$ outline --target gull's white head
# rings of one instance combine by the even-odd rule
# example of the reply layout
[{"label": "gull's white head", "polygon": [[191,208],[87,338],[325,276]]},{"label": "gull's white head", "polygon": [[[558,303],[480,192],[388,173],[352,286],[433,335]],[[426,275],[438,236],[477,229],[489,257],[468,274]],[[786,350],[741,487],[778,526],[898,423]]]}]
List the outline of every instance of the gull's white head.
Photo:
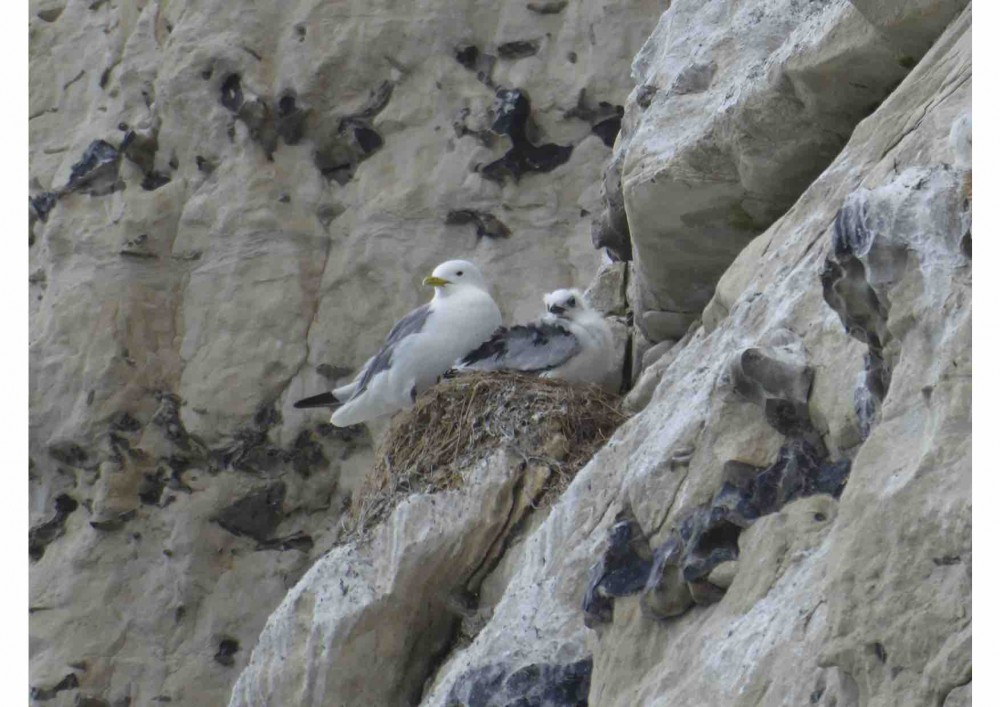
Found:
[{"label": "gull's white head", "polygon": [[424,285],[432,286],[436,288],[435,296],[445,295],[452,291],[461,289],[465,287],[472,287],[484,291],[488,291],[488,287],[478,267],[469,261],[461,260],[451,260],[438,265],[430,276],[423,280]]},{"label": "gull's white head", "polygon": [[545,295],[544,300],[546,312],[544,318],[551,320],[558,319],[573,321],[591,310],[582,292],[575,288],[556,290]]}]

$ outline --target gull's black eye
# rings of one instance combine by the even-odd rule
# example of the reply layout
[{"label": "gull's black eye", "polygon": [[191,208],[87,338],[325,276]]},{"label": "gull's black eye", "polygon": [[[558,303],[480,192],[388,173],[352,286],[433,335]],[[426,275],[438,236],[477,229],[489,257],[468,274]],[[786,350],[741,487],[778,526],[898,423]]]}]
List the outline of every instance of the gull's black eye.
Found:
[{"label": "gull's black eye", "polygon": [[575,297],[571,297],[567,302],[567,306],[570,307],[574,307],[576,306],[576,302]]},{"label": "gull's black eye", "polygon": [[463,275],[463,271],[459,271],[455,274],[460,277]]}]

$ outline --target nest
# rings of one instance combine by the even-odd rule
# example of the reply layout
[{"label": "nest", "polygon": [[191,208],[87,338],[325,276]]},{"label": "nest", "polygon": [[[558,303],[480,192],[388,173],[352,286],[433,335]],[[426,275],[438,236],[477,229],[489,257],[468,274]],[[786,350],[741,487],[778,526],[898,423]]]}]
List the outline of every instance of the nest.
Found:
[{"label": "nest", "polygon": [[348,536],[364,532],[386,517],[402,498],[413,493],[429,493],[462,487],[464,471],[500,448],[511,450],[528,462],[546,464],[551,472],[540,505],[561,493],[579,470],[627,417],[620,409],[620,399],[594,386],[584,386],[510,372],[466,373],[444,381],[419,397],[414,407],[396,416],[376,454],[376,461],[353,502],[346,524]]}]

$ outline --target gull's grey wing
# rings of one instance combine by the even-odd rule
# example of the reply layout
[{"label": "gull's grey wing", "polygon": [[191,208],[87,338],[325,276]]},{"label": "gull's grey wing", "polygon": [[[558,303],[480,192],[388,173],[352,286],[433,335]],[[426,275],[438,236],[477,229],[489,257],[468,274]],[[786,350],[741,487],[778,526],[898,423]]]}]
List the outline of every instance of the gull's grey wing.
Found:
[{"label": "gull's grey wing", "polygon": [[560,366],[581,350],[581,344],[570,331],[560,326],[542,322],[518,325],[508,328],[500,327],[491,338],[461,360],[459,366],[467,370],[515,370],[527,372],[540,372]]},{"label": "gull's grey wing", "polygon": [[380,350],[369,361],[358,381],[351,399],[358,397],[365,391],[374,376],[390,367],[394,350],[400,343],[408,337],[423,331],[431,311],[430,302],[411,311],[396,323],[393,327]]}]

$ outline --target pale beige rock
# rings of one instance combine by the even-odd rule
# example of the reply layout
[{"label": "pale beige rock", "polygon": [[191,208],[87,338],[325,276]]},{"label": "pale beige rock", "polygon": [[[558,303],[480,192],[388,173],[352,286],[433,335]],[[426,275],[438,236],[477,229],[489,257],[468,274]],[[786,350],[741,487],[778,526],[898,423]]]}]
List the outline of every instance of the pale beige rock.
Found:
[{"label": "pale beige rock", "polygon": [[[644,591],[640,604],[647,613],[660,619],[664,619],[682,615],[691,607],[694,601],[688,584],[684,581],[679,568],[674,566],[669,566],[664,569],[663,576],[656,586]],[[616,601],[616,612],[625,605],[631,604],[631,598],[620,603]]]},{"label": "pale beige rock", "polygon": [[585,292],[585,296],[593,308],[606,315],[625,315],[627,309],[626,292],[627,264],[623,262],[615,262],[602,265],[595,276],[593,283]]},{"label": "pale beige rock", "polygon": [[707,578],[710,583],[721,588],[728,589],[732,584],[735,578],[739,568],[739,561],[729,561],[721,564],[714,568],[709,574]]},{"label": "pale beige rock", "polygon": [[922,57],[953,18],[968,5],[968,0],[851,0],[852,4],[876,27],[890,39],[892,43],[900,52],[899,60],[904,63],[914,63]]},{"label": "pale beige rock", "polygon": [[633,64],[633,79],[638,87],[630,96],[615,154],[622,159],[621,188],[635,255],[634,280],[641,296],[632,303],[638,312],[663,311],[694,319],[712,296],[712,287],[740,251],[792,204],[805,187],[822,171],[847,140],[855,123],[876,105],[906,73],[886,39],[847,1],[822,4],[764,0],[755,2],[673,2]]},{"label": "pale beige rock", "polygon": [[[653,2],[604,9],[586,4],[541,18],[520,5],[476,12],[471,24],[463,11],[440,12],[429,2],[415,15],[436,19],[432,42],[396,21],[394,11],[373,15],[356,8],[359,33],[341,19],[356,10],[316,3],[295,9],[259,10],[134,7],[67,8],[53,23],[34,16],[32,28],[32,179],[42,187],[60,186],[90,139],[121,140],[117,124],[159,126],[155,168],[174,180],[152,193],[138,189],[139,167],[125,160],[126,191],[104,198],[68,195],[36,229],[41,272],[50,284],[31,326],[35,361],[60,355],[60,366],[43,369],[48,385],[32,394],[34,438],[44,444],[55,429],[67,436],[86,433],[91,421],[140,395],[138,391],[112,403],[103,383],[110,377],[117,392],[130,371],[108,371],[108,361],[127,347],[141,374],[136,387],[156,385],[173,390],[188,402],[182,416],[189,429],[211,441],[227,435],[263,402],[279,398],[289,439],[307,417],[289,406],[290,400],[330,383],[313,370],[323,364],[353,368],[368,356],[393,320],[426,297],[418,282],[435,263],[456,253],[477,259],[492,278],[498,300],[511,320],[532,317],[548,284],[584,285],[596,269],[598,255],[585,246],[589,224],[578,212],[596,203],[594,174],[609,152],[580,117],[564,118],[586,88],[589,104],[622,102],[628,62],[652,23]],[[485,53],[520,35],[533,37],[544,27],[547,38],[534,57],[496,62],[494,83],[525,88],[530,95],[539,138],[576,145],[569,164],[501,187],[472,172],[474,166],[500,156],[504,138],[489,150],[469,136],[457,137],[451,125],[462,110],[485,123],[494,92],[454,59],[455,46],[473,42]],[[312,159],[341,117],[360,109],[384,81],[394,90],[375,123],[386,145],[356,169],[354,179],[342,186],[323,178]],[[279,142],[272,160],[219,102],[220,86],[233,73],[240,75],[244,96],[274,101],[292,91],[305,113],[305,137],[296,146]],[[98,302],[116,303],[108,337],[94,337],[73,356],[56,345]],[[488,209],[509,226],[508,240],[477,239],[472,226],[444,226],[447,212],[462,208]],[[124,262],[116,249],[143,232],[160,261]],[[141,313],[159,311],[148,325],[158,331],[127,333]],[[97,253],[103,259],[101,284],[88,284]],[[61,91],[78,66],[99,67]],[[570,63],[565,56],[578,43],[593,47]],[[66,413],[93,389],[93,407]],[[60,263],[56,255],[82,249],[87,255]],[[92,74],[108,67],[106,91]]]},{"label": "pale beige rock", "polygon": [[971,112],[957,118],[953,124],[951,132],[949,136],[954,154],[954,163],[957,168],[964,170],[971,170],[972,164],[972,121]]},{"label": "pale beige rock", "polygon": [[697,319],[697,315],[665,311],[648,310],[641,313],[637,320],[646,336],[653,342],[657,343],[668,339],[677,340],[685,334],[692,323]]},{"label": "pale beige rock", "polygon": [[[591,653],[594,663],[588,700],[598,705],[759,704],[924,704],[943,700],[970,679],[969,513],[970,271],[958,243],[964,230],[961,180],[950,177],[949,132],[956,117],[966,113],[970,94],[969,11],[963,13],[891,97],[857,128],[845,151],[761,239],[767,246],[743,253],[735,265],[743,282],[713,331],[698,330],[645,372],[659,378],[642,411],[626,424],[580,474],[540,527],[525,541],[521,563],[487,624],[468,648],[452,658],[423,703],[444,705],[451,685],[484,664],[500,659],[516,666]],[[727,353],[758,345],[778,328],[798,333],[815,373],[809,412],[825,420],[824,439],[833,456],[856,452],[850,479],[839,503],[828,496],[807,497],[755,522],[740,538],[740,569],[722,601],[662,623],[643,613],[636,596],[615,600],[613,621],[598,632],[584,631],[579,604],[586,577],[618,510],[627,502],[655,545],[672,523],[718,487],[721,463],[728,458],[761,465],[776,448],[754,442],[747,425],[760,424],[756,406],[731,399],[721,375]],[[830,248],[835,211],[858,185],[900,194],[879,204],[878,238],[906,240],[913,253],[881,286],[890,292],[888,323],[898,355],[880,423],[850,451],[833,425],[855,424],[851,398],[865,346],[854,343],[823,299],[819,276]],[[672,449],[694,447],[686,465],[671,465]],[[925,170],[921,190],[905,170]]]},{"label": "pale beige rock", "polygon": [[[854,125],[904,73],[898,38],[934,37],[941,20],[875,20],[846,3],[675,1],[633,64],[638,82],[613,156],[584,120],[563,118],[586,87],[589,105],[624,96],[623,71],[663,5],[571,3],[544,12],[518,3],[444,9],[424,0],[405,9],[322,3],[261,8],[177,3],[32,4],[31,191],[63,186],[80,154],[97,136],[117,143],[119,121],[158,135],[153,169],[173,178],[153,192],[139,188],[143,169],[127,159],[120,168],[127,189],[104,196],[69,193],[33,228],[31,336],[31,524],[52,518],[59,493],[80,501],[31,569],[31,686],[51,689],[71,671],[81,683],[44,704],[65,707],[84,695],[124,704],[224,704],[239,674],[231,704],[450,704],[453,690],[498,666],[521,677],[587,664],[590,705],[965,704],[971,678],[971,254],[964,124],[971,98],[971,10],[964,10],[899,87],[866,120]],[[458,247],[485,265],[508,319],[532,319],[551,281],[584,285],[598,265],[583,212],[600,212],[599,173],[610,159],[609,210],[596,220],[629,231],[636,247],[626,289],[632,313],[669,312],[705,321],[645,369],[625,405],[634,413],[546,513],[528,512],[546,472],[495,460],[476,469],[465,490],[408,498],[368,542],[334,547],[341,509],[372,460],[368,436],[323,427],[324,414],[296,411],[290,402],[345,377],[378,344],[387,323],[422,300],[419,278]],[[588,574],[620,509],[628,505],[654,548],[719,489],[727,461],[767,467],[784,441],[727,375],[733,354],[774,344],[776,331],[795,334],[797,360],[814,370],[807,411],[832,459],[854,459],[842,498],[812,495],[758,520],[740,535],[739,571],[720,600],[660,621],[633,595],[616,599],[611,623],[587,630],[579,607]],[[861,277],[882,299],[892,382],[866,438],[854,407],[868,345],[847,335],[821,284],[838,210],[852,194],[869,200],[874,247],[859,258]],[[529,89],[538,141],[576,145],[566,165],[501,187],[470,170],[504,154],[508,138],[479,141],[493,93],[453,59],[458,44],[474,43],[485,53],[527,37],[540,41],[537,55],[495,63],[493,81]],[[280,478],[286,487],[271,540],[310,536],[312,548],[269,549],[212,521]],[[386,143],[340,184],[321,175],[316,159],[341,178],[361,144],[336,135],[341,118],[361,112],[381,85],[394,87],[385,108],[369,121]],[[247,124],[288,90],[305,109],[306,136],[294,146],[278,140],[270,162],[259,143],[275,139],[266,123]],[[449,210],[487,210],[511,231],[510,238],[477,238],[473,225],[444,225]],[[236,72],[249,105],[237,121],[219,101],[222,83]],[[166,484],[156,505],[135,500],[159,479]],[[463,592],[481,586],[478,605]]]},{"label": "pale beige rock", "polygon": [[616,392],[620,389],[623,381],[622,375],[626,369],[626,360],[629,350],[630,344],[634,346],[634,339],[630,338],[631,333],[629,328],[622,317],[611,316],[606,319],[612,333],[615,353],[615,370],[619,372],[616,379],[612,379],[608,389]]},{"label": "pale beige rock", "polygon": [[[636,413],[642,410],[650,401],[663,374],[683,347],[678,345],[684,343],[690,338],[690,334],[683,339],[667,349],[665,353],[648,366],[642,366],[637,370],[633,371],[635,379],[633,386],[623,401],[623,407],[630,412]],[[650,346],[646,351],[651,351],[654,347]]]},{"label": "pale beige rock", "polygon": [[640,370],[636,372],[637,375],[657,361],[671,349],[677,342],[676,340],[666,340],[652,346],[643,353],[641,359],[641,365]]},{"label": "pale beige rock", "polygon": [[654,345],[643,333],[639,326],[634,324],[630,327],[631,347],[631,369],[632,377],[631,384],[634,386],[642,370],[642,362],[645,355]]},{"label": "pale beige rock", "polygon": [[[660,4],[651,0],[620,3],[574,2],[560,12],[540,15],[519,2],[482,3],[276,3],[250,6],[229,2],[52,2],[30,2],[30,194],[63,188],[88,145],[101,138],[117,148],[131,129],[138,135],[117,173],[124,188],[100,197],[72,191],[61,196],[44,221],[33,217],[29,255],[31,526],[53,519],[55,499],[64,492],[80,503],[31,570],[31,632],[31,686],[53,687],[79,662],[80,694],[143,705],[160,696],[181,705],[222,705],[268,616],[290,585],[336,541],[342,511],[372,460],[369,435],[328,429],[328,412],[294,410],[294,400],[330,388],[370,356],[396,318],[431,296],[419,282],[442,259],[465,256],[480,263],[508,322],[537,317],[543,293],[557,285],[586,287],[602,260],[590,245],[590,214],[600,210],[600,173],[611,152],[577,108],[624,103],[629,63],[654,25]],[[574,146],[566,164],[501,185],[474,170],[501,157],[511,146],[508,137],[480,138],[462,131],[487,128],[497,86],[523,88],[531,98],[533,141]],[[256,540],[231,535],[208,519],[251,490],[237,480],[248,474],[280,477],[287,486],[277,537],[308,536],[313,547],[258,550]],[[489,86],[456,60],[456,50],[471,44],[496,57],[501,43],[537,40],[536,55],[495,61]],[[386,104],[363,122],[381,137],[382,147],[360,162],[357,136],[341,125],[392,89]],[[510,231],[509,237],[477,236],[474,224],[446,224],[449,212],[464,208],[491,214]],[[74,465],[55,460],[48,448],[65,441],[78,445],[86,457]],[[158,506],[139,501],[149,477],[168,484]],[[160,391],[180,396],[176,413],[158,424]],[[230,111],[220,99],[234,75],[245,105]],[[240,644],[228,666],[212,659],[227,636]],[[150,191],[140,186],[151,171],[171,180]],[[73,704],[77,691],[67,689],[45,704]],[[139,428],[124,432],[114,424],[127,411]],[[214,472],[241,457],[253,470]],[[91,521],[119,523],[117,531],[97,531]]]},{"label": "pale beige rock", "polygon": [[743,614],[752,610],[756,604],[766,597],[779,578],[788,572],[790,567],[808,557],[823,540],[837,514],[837,503],[831,496],[819,495],[798,500],[788,505],[779,512],[763,517],[740,535],[740,566],[743,571],[733,575],[733,581],[726,596],[726,604],[736,613]]},{"label": "pale beige rock", "polygon": [[958,687],[949,692],[943,704],[943,707],[968,707],[972,705],[972,687],[970,682],[968,684]]},{"label": "pale beige rock", "polygon": [[463,603],[477,594],[486,574],[495,567],[509,532],[528,515],[545,479],[536,469],[500,453],[468,471],[462,490],[409,496],[369,538],[339,546],[313,566],[270,617],[247,665],[235,686],[229,705],[405,704],[416,701],[435,659],[452,639],[456,620],[468,612]]}]

